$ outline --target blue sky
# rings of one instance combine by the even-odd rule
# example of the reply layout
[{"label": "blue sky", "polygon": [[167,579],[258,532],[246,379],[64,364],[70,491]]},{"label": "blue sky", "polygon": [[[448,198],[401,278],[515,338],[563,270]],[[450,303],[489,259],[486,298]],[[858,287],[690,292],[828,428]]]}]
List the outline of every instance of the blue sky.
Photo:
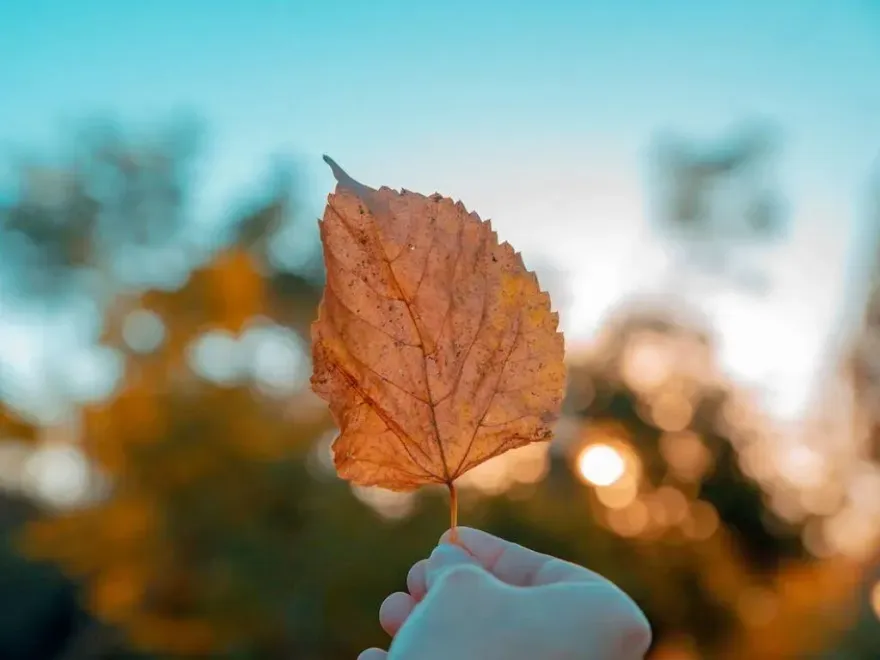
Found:
[{"label": "blue sky", "polygon": [[795,225],[789,241],[772,255],[773,293],[764,301],[747,301],[730,292],[714,297],[712,311],[722,324],[725,361],[744,378],[786,390],[815,374],[829,333],[837,326],[868,227],[859,208],[880,149],[880,3],[870,0],[591,2],[584,0],[524,2],[445,0],[441,3],[391,0],[253,1],[0,0],[0,152],[16,147],[55,146],[69,123],[101,113],[134,123],[155,121],[173,111],[196,111],[208,121],[210,146],[202,173],[204,215],[210,217],[262,176],[272,153],[293,153],[308,163],[309,193],[317,210],[332,183],[319,155],[327,152],[365,183],[452,195],[494,222],[500,234],[533,259],[550,261],[568,274],[573,302],[563,321],[573,338],[588,335],[612,302],[658,279],[665,255],[647,229],[645,189],[646,148],[657,131],[671,129],[711,140],[744,119],[764,116],[782,127],[785,140],[779,175]]}]

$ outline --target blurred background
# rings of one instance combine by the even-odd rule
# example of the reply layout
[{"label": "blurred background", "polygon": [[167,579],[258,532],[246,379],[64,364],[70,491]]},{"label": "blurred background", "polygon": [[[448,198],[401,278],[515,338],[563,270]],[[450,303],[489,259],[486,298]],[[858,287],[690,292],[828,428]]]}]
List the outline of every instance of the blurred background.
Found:
[{"label": "blurred background", "polygon": [[429,488],[410,496],[352,487],[335,476],[328,450],[335,432],[325,407],[310,391],[309,327],[321,295],[323,270],[316,226],[333,179],[319,155],[329,153],[362,182],[460,198],[521,251],[560,311],[567,347],[569,393],[553,441],[504,454],[461,478],[461,521],[595,569],[617,582],[643,606],[655,629],[651,660],[820,658],[854,660],[880,658],[880,50],[880,4],[872,0],[777,2],[471,2],[228,2],[0,0],[0,657],[6,660],[353,658],[367,646],[388,644],[376,614],[385,595],[403,587],[409,565],[428,554],[448,522],[446,495]]}]

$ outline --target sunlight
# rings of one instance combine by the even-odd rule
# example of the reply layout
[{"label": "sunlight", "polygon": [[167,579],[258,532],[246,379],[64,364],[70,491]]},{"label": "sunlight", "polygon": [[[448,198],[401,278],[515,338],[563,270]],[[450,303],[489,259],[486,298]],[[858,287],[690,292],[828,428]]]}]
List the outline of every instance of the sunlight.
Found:
[{"label": "sunlight", "polygon": [[756,302],[733,295],[716,297],[706,305],[719,329],[719,362],[723,369],[737,380],[748,383],[761,383],[766,394],[765,405],[777,419],[797,419],[803,414],[812,391],[813,378],[818,366],[826,329],[816,324],[805,324],[799,319],[788,316],[785,306],[779,308],[779,301]]},{"label": "sunlight", "polygon": [[607,444],[593,444],[583,449],[577,460],[578,470],[583,479],[597,486],[610,486],[622,478],[626,470],[625,460],[619,451]]}]

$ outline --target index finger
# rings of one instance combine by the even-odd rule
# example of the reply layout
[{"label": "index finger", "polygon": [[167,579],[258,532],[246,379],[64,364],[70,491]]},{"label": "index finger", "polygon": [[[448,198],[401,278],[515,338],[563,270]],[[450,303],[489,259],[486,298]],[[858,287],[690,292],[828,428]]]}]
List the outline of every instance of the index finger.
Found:
[{"label": "index finger", "polygon": [[[578,565],[544,554],[534,551],[515,543],[507,541],[483,531],[467,527],[456,527],[458,544],[471,553],[485,569],[507,584],[524,587],[539,586],[564,582],[581,582],[592,581],[607,582],[600,575]],[[451,529],[441,536],[440,543],[450,543]]]}]

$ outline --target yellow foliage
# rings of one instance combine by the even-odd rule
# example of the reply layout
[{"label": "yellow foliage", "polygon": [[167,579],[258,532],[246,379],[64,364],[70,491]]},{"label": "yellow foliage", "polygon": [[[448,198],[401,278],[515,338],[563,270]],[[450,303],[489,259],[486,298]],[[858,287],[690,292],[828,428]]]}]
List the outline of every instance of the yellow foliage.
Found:
[{"label": "yellow foliage", "polygon": [[222,327],[235,333],[240,332],[249,320],[264,312],[266,308],[265,279],[257,270],[250,255],[242,249],[232,249],[218,255],[210,267],[203,271],[206,289],[211,293],[211,311]]},{"label": "yellow foliage", "polygon": [[[186,365],[189,346],[206,330],[221,328],[237,334],[267,308],[266,281],[245,250],[228,249],[199,270],[177,291],[150,291],[136,298],[119,299],[110,309],[104,342],[128,353],[124,381],[110,400],[85,407],[82,412],[82,447],[111,483],[109,497],[86,508],[32,523],[24,531],[19,544],[29,557],[54,562],[71,575],[84,580],[88,606],[102,620],[120,627],[141,649],[185,656],[206,656],[232,643],[278,637],[284,615],[277,603],[262,596],[285,584],[298,519],[295,514],[297,479],[274,477],[276,470],[302,469],[298,458],[329,425],[327,414],[290,419],[291,405],[261,397],[247,385],[221,388],[200,379]],[[153,354],[135,355],[124,346],[122,328],[126,316],[139,308],[156,312],[165,323],[165,341]],[[266,562],[276,562],[278,576],[264,570]]]},{"label": "yellow foliage", "polygon": [[[69,574],[86,580],[87,604],[103,620],[122,627],[141,648],[175,654],[205,654],[235,640],[255,640],[276,635],[282,617],[257,595],[272,586],[251,585],[250,572],[272,557],[291,557],[295,529],[283,527],[294,523],[275,518],[278,511],[295,504],[296,483],[270,479],[269,472],[306,447],[328,425],[324,418],[300,426],[286,419],[279,407],[269,409],[245,389],[222,389],[202,383],[190,394],[156,396],[148,406],[116,399],[89,417],[85,447],[102,451],[104,467],[111,447],[124,469],[114,474],[115,484],[111,497],[89,508],[31,524],[22,538],[22,547],[29,556],[54,562]],[[236,547],[253,534],[259,535],[250,546],[258,554],[251,569],[247,553],[239,560]],[[155,409],[167,422],[154,425],[131,411]],[[283,583],[283,575],[272,580]]]},{"label": "yellow foliage", "polygon": [[203,621],[181,618],[168,618],[147,614],[142,614],[128,624],[127,631],[131,640],[139,647],[149,649],[161,649],[169,654],[184,656],[206,656],[217,649],[220,639],[211,625]]},{"label": "yellow foliage", "polygon": [[[110,402],[86,408],[83,413],[85,445],[90,457],[111,474],[121,475],[130,470],[131,448],[138,445],[147,445],[156,442],[164,436],[167,429],[164,411],[156,396],[147,391],[137,390],[128,385]],[[119,442],[119,438],[126,438],[124,443]]]},{"label": "yellow foliage", "polygon": [[119,563],[110,566],[102,571],[91,580],[88,586],[88,602],[91,610],[99,617],[110,623],[123,624],[134,619],[135,610],[141,603],[147,584],[144,567],[140,565]]},{"label": "yellow foliage", "polygon": [[0,440],[9,439],[32,442],[37,439],[38,431],[37,426],[26,421],[20,416],[0,403]]},{"label": "yellow foliage", "polygon": [[248,253],[241,248],[233,248],[219,252],[213,260],[203,267],[194,271],[184,287],[176,291],[148,291],[141,297],[140,306],[159,315],[166,322],[167,330],[165,352],[176,357],[182,356],[192,339],[207,328],[224,329],[234,333],[240,332],[251,319],[267,313],[269,304],[268,283]]}]

